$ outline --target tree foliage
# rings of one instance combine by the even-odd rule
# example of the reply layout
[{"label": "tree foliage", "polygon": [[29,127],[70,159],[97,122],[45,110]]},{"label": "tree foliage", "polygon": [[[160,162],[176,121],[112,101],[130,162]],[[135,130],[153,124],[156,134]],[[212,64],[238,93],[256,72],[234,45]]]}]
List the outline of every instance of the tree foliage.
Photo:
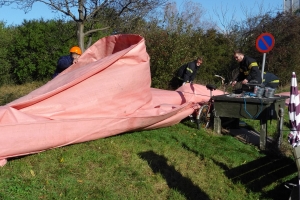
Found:
[{"label": "tree foliage", "polygon": [[66,23],[62,21],[56,21],[52,20],[48,21],[40,20],[34,20],[32,21],[24,21],[22,25],[16,28],[16,32],[9,46],[9,53],[10,57],[9,59],[11,63],[13,72],[12,74],[16,83],[22,83],[37,80],[43,80],[51,77],[55,69],[57,61],[60,56],[69,54],[69,47],[76,43],[74,36],[75,23]]},{"label": "tree foliage", "polygon": [[293,71],[300,75],[300,51],[299,53],[300,45],[300,37],[299,33],[300,29],[300,16],[288,13],[281,13],[267,23],[265,27],[264,26],[265,31],[271,32],[274,36],[276,41],[274,48],[268,55],[268,61],[266,64],[266,69],[273,72],[278,75],[281,79],[283,85],[289,84],[291,79],[291,75]]},{"label": "tree foliage", "polygon": [[3,48],[0,48],[0,84],[7,84],[11,83],[11,77],[12,73],[11,72],[12,68],[8,58],[9,58],[9,47],[8,49],[9,44],[11,44],[15,32],[15,28],[13,27],[6,27],[4,22],[0,22],[0,36],[1,40],[0,41],[0,46]]},{"label": "tree foliage", "polygon": [[224,73],[222,66],[228,66],[231,61],[228,48],[229,48],[228,41],[222,34],[218,33],[215,29],[211,28],[207,30],[201,27],[198,18],[186,20],[186,16],[201,16],[201,7],[194,5],[193,9],[190,9],[190,3],[180,14],[176,8],[176,4],[167,4],[162,22],[158,21],[152,21],[152,23],[147,26],[148,28],[143,35],[146,39],[147,49],[151,59],[151,64],[152,86],[165,89],[168,88],[168,84],[180,66],[186,63],[194,60],[199,56],[203,57],[204,61],[197,75],[195,82],[204,84],[216,82],[214,74]]},{"label": "tree foliage", "polygon": [[257,51],[255,44],[256,38],[261,34],[265,32],[269,32],[274,36],[275,40],[275,46],[270,52],[266,53],[265,71],[271,72],[277,75],[280,79],[282,85],[286,85],[290,83],[291,75],[294,70],[296,74],[300,74],[300,53],[298,50],[300,47],[300,38],[299,34],[300,28],[300,17],[293,13],[285,12],[287,13],[279,13],[273,17],[268,14],[257,17],[253,19],[248,19],[248,21],[253,21],[254,26],[245,27],[241,32],[243,36],[240,41],[242,45],[244,52],[256,58],[259,62],[261,67],[263,59],[263,54]]},{"label": "tree foliage", "polygon": [[[292,70],[300,74],[300,54],[298,50],[300,46],[299,30],[300,32],[300,17],[293,13],[279,13],[272,15],[268,13],[247,18],[243,23],[231,23],[231,28],[225,31],[220,31],[214,27],[210,26],[211,22],[205,23],[202,18],[204,11],[198,4],[187,4],[180,13],[177,9],[175,3],[167,3],[161,14],[156,16],[154,12],[150,18],[139,15],[154,8],[150,7],[142,12],[122,12],[118,9],[124,8],[124,0],[119,6],[111,3],[116,1],[102,1],[108,4],[95,13],[90,22],[85,20],[84,25],[87,30],[92,30],[104,27],[111,27],[105,31],[89,33],[91,37],[86,38],[85,42],[93,43],[102,37],[113,33],[132,33],[139,34],[145,38],[147,51],[150,56],[152,83],[152,87],[167,89],[168,83],[172,78],[176,70],[182,65],[193,60],[198,56],[204,56],[204,61],[197,75],[195,82],[202,84],[212,83],[217,85],[220,81],[215,76],[216,74],[225,77],[229,82],[232,78],[232,73],[238,66],[232,56],[233,49],[240,48],[246,54],[257,59],[261,67],[263,54],[257,51],[255,44],[256,39],[261,33],[269,32],[275,36],[275,45],[272,51],[267,53],[265,71],[272,72],[279,76],[282,86],[289,84]],[[0,51],[0,83],[7,82],[12,78],[17,83],[22,83],[34,80],[50,79],[56,66],[57,59],[62,55],[68,54],[69,48],[75,44],[78,27],[78,21],[53,20],[46,21],[40,20],[24,21],[20,26],[8,27],[4,23],[0,23],[0,34],[2,38],[0,43],[3,47]],[[93,24],[94,19],[102,22]],[[86,6],[92,7],[92,3]],[[140,3],[135,6],[142,6]],[[125,8],[130,8],[133,4]]]},{"label": "tree foliage", "polygon": [[[138,18],[145,17],[148,13],[164,4],[168,0],[134,0],[136,1],[128,0],[106,0],[102,1],[96,0],[0,0],[0,6],[7,6],[13,4],[17,4],[19,9],[25,10],[25,12],[29,12],[31,9],[34,3],[39,2],[43,3],[49,6],[50,9],[63,15],[68,19],[72,19],[77,25],[77,36],[78,44],[83,51],[91,45],[94,34],[101,31],[111,28],[116,29],[118,25],[125,24],[125,26],[130,25],[130,22]],[[122,19],[122,23],[120,23],[120,18]]]}]

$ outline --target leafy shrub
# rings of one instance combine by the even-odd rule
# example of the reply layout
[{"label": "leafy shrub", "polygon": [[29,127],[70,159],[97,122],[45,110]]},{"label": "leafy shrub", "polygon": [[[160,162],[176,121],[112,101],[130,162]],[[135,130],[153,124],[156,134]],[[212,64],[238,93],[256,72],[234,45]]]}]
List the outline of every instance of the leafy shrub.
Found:
[{"label": "leafy shrub", "polygon": [[60,56],[68,54],[70,46],[76,45],[75,23],[65,23],[62,21],[56,21],[52,20],[48,21],[40,20],[27,21],[25,20],[22,25],[17,27],[17,31],[9,48],[10,61],[12,66],[12,75],[16,83],[22,83],[39,80],[50,79],[55,70],[57,61]]},{"label": "leafy shrub", "polygon": [[3,48],[0,48],[0,85],[6,84],[10,84],[11,82],[11,69],[12,67],[10,63],[9,56],[9,50],[8,45],[12,43],[13,36],[15,33],[16,32],[14,27],[5,27],[5,23],[4,22],[0,22],[0,36],[1,40],[0,41],[0,46]]}]

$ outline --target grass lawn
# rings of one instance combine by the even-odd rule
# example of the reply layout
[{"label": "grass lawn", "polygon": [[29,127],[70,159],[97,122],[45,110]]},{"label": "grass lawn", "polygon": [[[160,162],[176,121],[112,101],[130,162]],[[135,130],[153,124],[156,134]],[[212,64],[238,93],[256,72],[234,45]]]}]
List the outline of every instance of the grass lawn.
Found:
[{"label": "grass lawn", "polygon": [[[284,187],[284,182],[291,182],[296,183],[297,167],[290,153],[291,149],[285,144],[284,154],[279,155],[272,152],[262,152],[255,146],[244,143],[229,135],[216,135],[210,130],[197,130],[189,126],[189,122],[183,122],[174,126],[148,131],[135,132],[122,134],[116,136],[45,151],[40,153],[17,158],[10,159],[6,165],[0,169],[0,199],[113,199],[196,199],[229,200],[288,199],[291,191]],[[22,94],[15,95],[11,89],[11,96],[4,92],[0,98],[3,103]],[[256,125],[249,121],[248,123],[255,128]],[[288,140],[285,132],[284,141]]]}]

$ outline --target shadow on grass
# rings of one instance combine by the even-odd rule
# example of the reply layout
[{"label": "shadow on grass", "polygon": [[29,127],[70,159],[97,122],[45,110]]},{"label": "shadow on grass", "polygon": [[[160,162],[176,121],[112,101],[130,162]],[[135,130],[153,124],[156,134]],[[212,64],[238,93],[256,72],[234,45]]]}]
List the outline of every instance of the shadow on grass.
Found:
[{"label": "shadow on grass", "polygon": [[[276,200],[288,199],[292,191],[285,187],[285,183],[287,182],[295,184],[298,182],[293,175],[297,176],[297,167],[295,161],[290,158],[284,157],[278,157],[270,155],[266,155],[266,156],[231,169],[225,164],[212,159],[214,163],[224,170],[225,175],[234,183],[240,183],[246,186],[250,190],[254,192],[258,192],[262,194],[261,198]],[[192,152],[196,155],[203,157],[199,152],[189,148],[184,142],[181,146],[185,149]],[[279,184],[270,190],[266,192],[262,192],[263,189],[267,187],[271,187],[272,184],[277,182]],[[282,180],[287,178],[288,176],[292,176],[290,180],[284,181]]]},{"label": "shadow on grass", "polygon": [[[247,163],[237,167],[230,169],[217,161],[213,160],[216,164],[225,170],[225,175],[231,180],[235,183],[241,183],[247,187],[250,190],[254,192],[262,192],[263,188],[267,187],[276,182],[282,182],[282,178],[283,179],[297,172],[297,168],[295,163],[292,159],[284,157],[278,158],[273,158],[269,156],[266,156]],[[284,183],[281,183],[274,188],[267,192],[262,194],[262,197],[266,198],[270,198],[274,200],[288,199],[290,192],[287,188],[284,187]]]},{"label": "shadow on grass", "polygon": [[182,119],[180,123],[181,123],[190,128],[192,128],[196,130],[198,130],[197,127],[197,126],[196,122],[192,122],[189,120],[192,120],[188,117],[187,117],[183,119]]},{"label": "shadow on grass", "polygon": [[159,155],[152,151],[146,151],[148,152],[143,152],[138,154],[142,159],[148,162],[148,164],[151,168],[154,173],[160,173],[162,176],[166,181],[169,187],[178,191],[186,197],[186,199],[197,200],[201,199],[202,200],[208,200],[209,198],[207,194],[203,192],[200,188],[193,184],[191,180],[187,178],[182,176],[178,171],[176,171],[174,167],[167,164],[167,158],[161,155]]},{"label": "shadow on grass", "polygon": [[[235,118],[221,117],[222,128],[228,129],[233,128],[238,128],[239,124],[239,119]],[[197,128],[197,123],[195,122],[191,122],[189,117],[185,117],[187,118],[182,119],[180,123],[181,123],[188,127],[192,128],[196,130],[200,130]],[[209,126],[208,128],[203,128],[205,127],[199,128],[202,129],[209,129],[213,131],[213,127],[214,121],[211,117],[210,121]],[[195,116],[194,117],[195,119]]]}]

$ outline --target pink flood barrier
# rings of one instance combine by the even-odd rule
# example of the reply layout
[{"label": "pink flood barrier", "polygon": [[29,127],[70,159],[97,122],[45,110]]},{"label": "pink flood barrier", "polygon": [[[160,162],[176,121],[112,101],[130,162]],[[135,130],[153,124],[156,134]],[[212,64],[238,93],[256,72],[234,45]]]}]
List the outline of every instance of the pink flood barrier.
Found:
[{"label": "pink flood barrier", "polygon": [[[203,85],[193,85],[187,84],[176,91],[171,91],[151,88],[150,58],[146,51],[145,39],[138,35],[115,35],[101,39],[84,52],[77,63],[73,65],[43,86],[20,98],[0,108],[0,165],[4,166],[8,158],[37,153],[45,150],[63,146],[107,137],[130,131],[135,131],[153,129],[174,125],[193,112],[198,106],[197,102],[209,101],[210,91]],[[217,95],[223,94],[221,90],[215,90],[212,94]]]},{"label": "pink flood barrier", "polygon": [[[277,95],[284,96],[288,96],[289,97],[290,96],[290,92],[284,92],[276,94]],[[290,101],[290,98],[288,98],[285,100],[285,104],[287,107]]]}]

